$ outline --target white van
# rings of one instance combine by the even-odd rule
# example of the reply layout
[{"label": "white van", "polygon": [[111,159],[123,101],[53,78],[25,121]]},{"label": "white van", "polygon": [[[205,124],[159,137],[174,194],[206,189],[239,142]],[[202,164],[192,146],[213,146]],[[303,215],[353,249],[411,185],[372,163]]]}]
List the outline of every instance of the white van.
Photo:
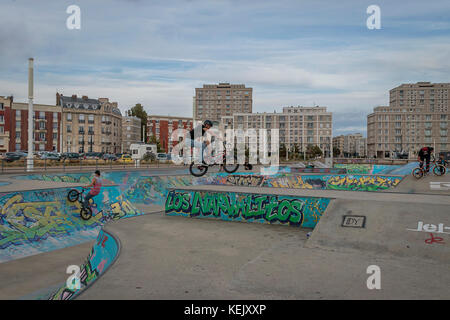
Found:
[{"label": "white van", "polygon": [[138,143],[134,144],[130,145],[131,156],[133,160],[142,160],[145,154],[148,153],[152,153],[156,155],[157,152],[157,148],[156,144],[149,144]]}]

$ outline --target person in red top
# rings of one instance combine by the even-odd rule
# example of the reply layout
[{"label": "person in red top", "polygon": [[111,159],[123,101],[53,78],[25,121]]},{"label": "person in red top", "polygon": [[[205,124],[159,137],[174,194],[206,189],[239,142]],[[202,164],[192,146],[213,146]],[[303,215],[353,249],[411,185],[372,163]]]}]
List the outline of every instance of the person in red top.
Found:
[{"label": "person in red top", "polygon": [[424,162],[425,160],[426,162],[426,172],[429,172],[430,166],[430,161],[431,155],[434,150],[434,148],[432,147],[424,147],[419,151],[418,156],[418,160],[420,164],[420,168],[423,168]]},{"label": "person in red top", "polygon": [[95,175],[90,185],[89,185],[84,188],[92,188],[86,196],[84,202],[83,206],[88,207],[89,205],[89,200],[99,194],[101,190],[102,184],[102,180],[100,177],[100,172],[101,171],[97,170],[95,171]]}]

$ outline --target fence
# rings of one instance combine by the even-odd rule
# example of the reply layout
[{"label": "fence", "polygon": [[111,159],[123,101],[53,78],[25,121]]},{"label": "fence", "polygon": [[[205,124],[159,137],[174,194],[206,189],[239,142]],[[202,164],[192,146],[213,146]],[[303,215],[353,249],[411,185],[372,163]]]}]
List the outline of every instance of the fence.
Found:
[{"label": "fence", "polygon": [[[130,169],[139,168],[143,169],[148,168],[164,168],[173,167],[174,165],[171,160],[163,162],[159,161],[145,161],[141,160],[139,164],[134,160],[131,162],[122,162],[119,160],[103,160],[99,159],[95,160],[81,159],[48,160],[35,159],[33,161],[33,172],[50,171],[54,172],[59,171],[63,172],[70,171],[83,171],[101,169]],[[27,172],[27,158],[22,159],[9,162],[4,159],[1,159],[1,173],[5,174]]]}]

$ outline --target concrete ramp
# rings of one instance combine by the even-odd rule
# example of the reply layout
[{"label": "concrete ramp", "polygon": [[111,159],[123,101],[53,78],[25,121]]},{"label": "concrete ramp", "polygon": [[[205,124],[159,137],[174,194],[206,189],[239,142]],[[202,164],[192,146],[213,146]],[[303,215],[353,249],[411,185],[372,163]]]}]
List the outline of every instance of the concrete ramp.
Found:
[{"label": "concrete ramp", "polygon": [[311,248],[342,249],[357,250],[404,257],[414,257],[439,261],[450,264],[450,218],[448,204],[425,204],[402,202],[391,202],[359,200],[335,199],[332,200],[325,213],[317,225],[306,245]]},{"label": "concrete ramp", "polygon": [[71,188],[44,189],[19,192],[12,192],[0,194],[0,263],[80,244],[95,239],[104,223],[113,215],[117,219],[144,214],[136,208],[123,195],[117,186],[103,187],[102,192],[94,198],[93,211],[93,216],[87,221],[81,219],[79,214],[80,210],[80,203],[67,201],[67,193]]}]

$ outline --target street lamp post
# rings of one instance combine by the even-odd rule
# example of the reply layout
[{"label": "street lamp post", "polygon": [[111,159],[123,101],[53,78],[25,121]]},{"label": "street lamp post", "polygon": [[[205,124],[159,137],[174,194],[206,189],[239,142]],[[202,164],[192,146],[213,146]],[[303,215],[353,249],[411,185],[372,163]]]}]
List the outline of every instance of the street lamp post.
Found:
[{"label": "street lamp post", "polygon": [[28,111],[28,145],[27,168],[27,172],[32,171],[34,163],[33,158],[34,127],[33,106],[33,84],[34,86],[33,79],[33,65],[34,59],[29,57],[28,78],[28,96],[29,100]]}]

